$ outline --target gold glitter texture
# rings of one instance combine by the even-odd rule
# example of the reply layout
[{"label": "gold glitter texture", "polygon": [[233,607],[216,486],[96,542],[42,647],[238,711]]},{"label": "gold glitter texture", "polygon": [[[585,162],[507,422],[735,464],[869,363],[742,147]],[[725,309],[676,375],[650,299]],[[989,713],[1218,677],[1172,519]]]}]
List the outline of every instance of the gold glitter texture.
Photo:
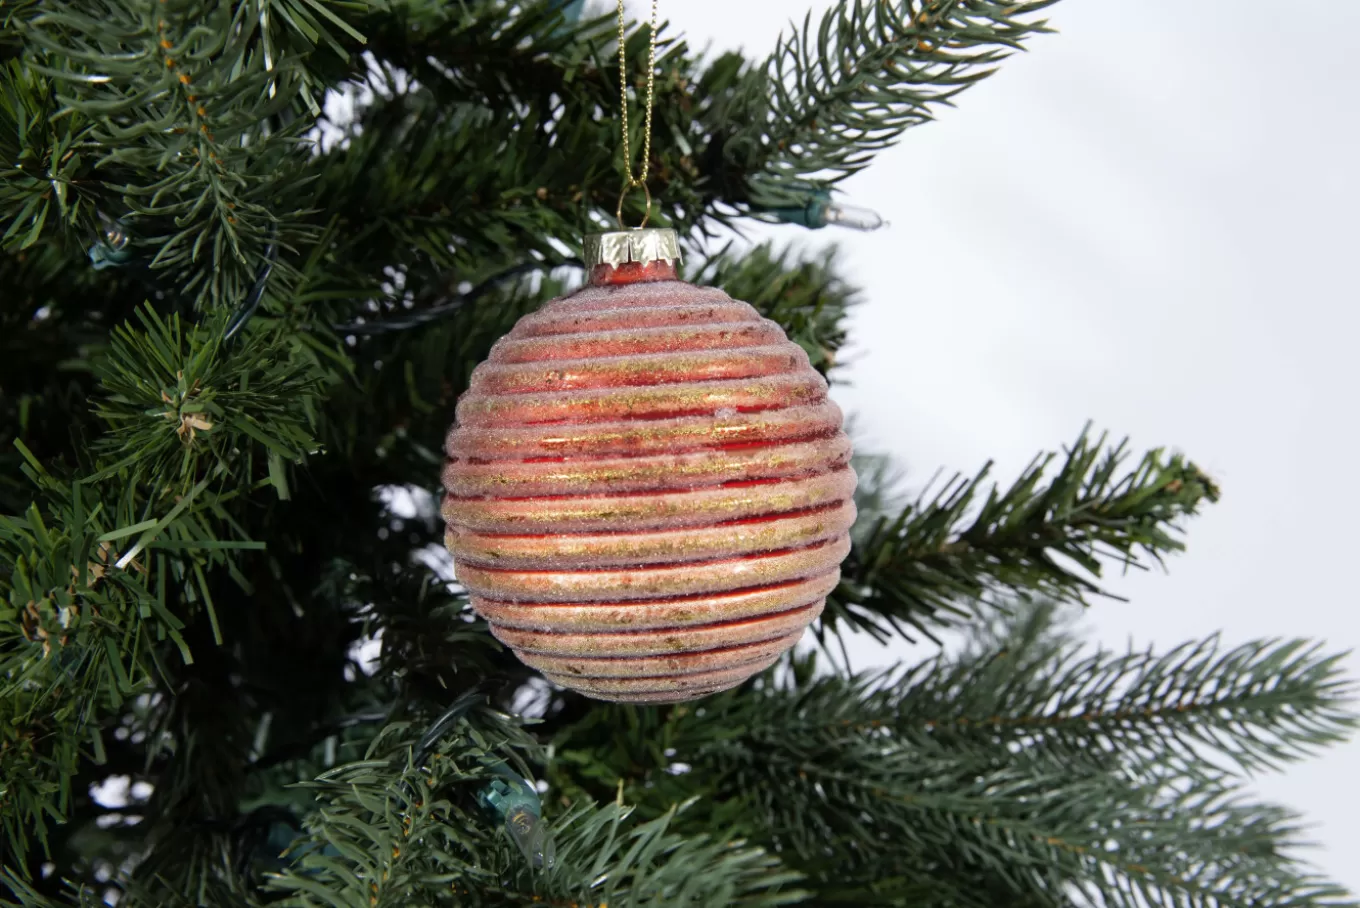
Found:
[{"label": "gold glitter texture", "polygon": [[498,568],[545,569],[572,567],[584,568],[684,562],[791,549],[831,540],[848,531],[854,519],[854,507],[848,502],[839,502],[828,509],[705,527],[657,531],[637,530],[592,533],[509,536],[477,533],[458,527],[450,528],[450,549],[461,562]]},{"label": "gold glitter texture", "polygon": [[550,425],[499,427],[463,427],[449,439],[448,455],[457,458],[496,460],[525,460],[550,456],[576,457],[618,455],[674,454],[697,450],[721,448],[744,443],[795,442],[834,435],[842,425],[842,412],[831,400],[824,400],[819,404],[720,417],[712,415],[577,425]]},{"label": "gold glitter texture", "polygon": [[850,498],[855,488],[855,474],[846,468],[801,479],[732,487],[722,486],[674,491],[651,490],[635,494],[562,496],[534,498],[445,498],[442,509],[445,520],[457,519],[458,527],[494,533],[568,533],[606,530],[621,526],[628,531],[706,525],[776,513],[786,513],[819,507]]},{"label": "gold glitter texture", "polygon": [[748,618],[766,616],[819,605],[836,586],[838,575],[834,571],[810,578],[757,588],[666,599],[611,602],[604,601],[566,604],[497,602],[474,595],[471,600],[478,612],[499,629],[537,630],[557,634],[609,631],[634,632],[680,630],[733,622]]}]

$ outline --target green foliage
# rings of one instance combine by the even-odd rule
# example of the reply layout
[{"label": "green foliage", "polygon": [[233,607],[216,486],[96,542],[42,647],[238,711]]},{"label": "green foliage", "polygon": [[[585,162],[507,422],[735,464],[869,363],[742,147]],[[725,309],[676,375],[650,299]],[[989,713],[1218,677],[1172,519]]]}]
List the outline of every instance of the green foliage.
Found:
[{"label": "green foliage", "polygon": [[78,113],[54,120],[49,113],[58,104],[51,80],[14,60],[4,63],[4,78],[0,82],[0,162],[0,227],[4,228],[2,239],[6,246],[32,247],[43,233],[49,218],[93,230],[95,223],[94,199],[85,193],[82,178],[90,143],[91,124]]},{"label": "green foliage", "polygon": [[[1112,905],[1336,905],[1343,896],[1286,857],[1296,838],[1289,814],[1242,799],[1239,774],[1277,766],[1339,739],[1352,725],[1336,660],[1302,644],[1262,643],[1223,653],[1209,640],[1164,654],[1083,652],[1035,601],[1093,601],[1105,563],[1144,566],[1180,549],[1179,525],[1219,492],[1186,458],[1153,450],[1127,470],[1124,449],[1082,436],[1063,461],[1041,457],[1009,489],[984,491],[985,472],[906,501],[891,456],[861,455],[855,547],[817,633],[826,646],[853,628],[884,637],[967,621],[977,636],[970,650],[876,678],[818,677],[812,659],[794,659],[739,691],[669,709],[620,709],[547,687],[492,638],[446,570],[437,497],[444,436],[473,368],[515,320],[580,282],[580,235],[611,222],[621,180],[614,22],[557,0],[49,0],[0,3],[0,827],[0,905],[330,905],[832,905],[1021,906]],[[1037,32],[1042,3],[844,1],[786,36],[763,66],[732,52],[707,61],[663,31],[651,175],[655,219],[685,236],[689,279],[721,287],[776,321],[833,380],[856,294],[827,255],[713,246],[715,231],[775,205],[795,205],[855,170]],[[549,867],[527,862],[477,797],[508,770],[551,781],[540,804],[557,846]],[[630,60],[645,59],[646,30],[627,34]]]},{"label": "green foliage", "polygon": [[835,183],[868,166],[877,151],[892,145],[905,130],[931,120],[933,107],[949,104],[963,90],[992,74],[998,64],[1029,37],[1048,31],[1045,22],[1032,16],[1056,0],[1004,3],[993,0],[905,0],[901,2],[846,1],[831,6],[815,29],[810,13],[801,28],[784,35],[763,69],[750,77],[752,108],[728,141],[728,150],[749,165],[751,198],[756,207],[781,207],[801,201],[800,189],[811,179]]},{"label": "green foliage", "polygon": [[279,119],[297,100],[316,113],[319,84],[303,62],[321,44],[344,53],[327,26],[360,37],[320,0],[282,0],[260,4],[170,3],[151,5],[44,3],[13,19],[27,46],[26,75],[7,80],[9,116],[36,126],[55,108],[67,112],[71,126],[18,131],[18,192],[27,189],[28,199],[6,232],[23,247],[37,242],[54,201],[64,222],[91,221],[92,207],[122,198],[154,267],[187,274],[178,291],[217,306],[244,296],[265,245],[273,238],[290,245],[309,237],[294,215],[302,186],[281,184],[276,174],[295,169],[308,153],[293,130],[280,127]]},{"label": "green foliage", "polygon": [[[166,608],[163,596],[152,591],[153,582],[164,590],[168,564],[159,551],[142,553],[169,521],[133,522],[130,495],[107,504],[82,483],[65,484],[33,467],[29,471],[48,495],[50,510],[45,513],[35,504],[21,517],[0,516],[0,560],[9,568],[0,580],[0,729],[0,765],[4,782],[0,803],[9,848],[22,856],[32,836],[45,845],[50,821],[65,821],[71,781],[81,757],[98,759],[102,746],[98,729],[90,723],[98,715],[119,709],[136,692],[144,689],[153,667],[155,643],[172,641],[188,659],[188,651],[180,632],[185,624]],[[196,516],[192,493],[167,516],[190,524]],[[141,536],[125,553],[121,550],[135,534]],[[111,529],[110,524],[122,522],[131,528]]]},{"label": "green foliage", "polygon": [[178,316],[163,320],[147,307],[137,314],[145,330],[122,326],[113,331],[108,352],[98,361],[95,370],[106,394],[95,410],[110,428],[95,448],[113,463],[102,472],[126,471],[131,477],[190,483],[204,472],[202,464],[231,464],[250,482],[261,470],[252,469],[255,452],[269,459],[268,472],[281,498],[289,495],[281,461],[297,462],[316,447],[312,434],[322,379],[282,332],[254,332],[242,343],[224,349],[221,330],[207,324],[184,329]]},{"label": "green foliage", "polygon": [[1289,812],[1248,801],[1231,769],[1284,762],[1335,741],[1355,724],[1337,659],[1293,641],[1253,643],[1225,653],[1210,639],[1166,653],[1082,651],[1046,604],[1017,608],[1013,618],[980,626],[966,652],[875,675],[817,677],[810,657],[779,683],[763,683],[664,712],[615,707],[598,710],[558,736],[553,786],[589,794],[622,780],[623,794],[654,815],[682,792],[701,792],[706,806],[694,827],[722,826],[776,851],[804,872],[817,904],[1068,905],[1067,886],[1098,893],[1106,906],[1349,905],[1344,892],[1293,866],[1288,853],[1298,834]]},{"label": "green foliage", "polygon": [[288,894],[278,904],[289,906],[399,906],[414,905],[515,906],[531,902],[627,906],[693,905],[772,906],[800,901],[803,893],[790,886],[798,877],[758,849],[670,831],[686,805],[672,806],[659,817],[643,823],[629,822],[632,811],[621,804],[576,804],[553,823],[557,858],[539,870],[527,865],[485,811],[474,807],[469,793],[494,778],[496,765],[513,758],[512,746],[535,750],[526,736],[492,717],[492,722],[462,723],[421,761],[411,726],[393,723],[375,741],[366,759],[328,773],[309,786],[317,791],[321,807],[308,823],[308,836],[292,847],[300,856],[270,887]]},{"label": "green foliage", "polygon": [[[97,386],[88,360],[108,343],[109,325],[130,316],[134,307],[145,302],[147,292],[134,275],[115,271],[97,272],[83,263],[84,248],[72,244],[47,243],[0,257],[0,329],[0,513],[17,513],[25,510],[32,497],[32,486],[21,470],[25,460],[13,443],[19,439],[39,460],[50,465],[77,462],[86,440],[103,429],[88,403]],[[100,299],[100,306],[90,305],[90,299]]]},{"label": "green foliage", "polygon": [[871,512],[843,569],[842,583],[828,604],[824,627],[830,631],[841,621],[886,641],[894,631],[909,639],[905,624],[930,637],[930,627],[970,619],[993,598],[1033,595],[1086,604],[1090,595],[1106,595],[1097,584],[1105,557],[1125,567],[1142,568],[1184,548],[1177,536],[1180,521],[1220,495],[1216,484],[1184,456],[1149,450],[1132,470],[1123,470],[1128,441],[1106,449],[1104,434],[1092,443],[1087,430],[1081,434],[1051,477],[1045,475],[1059,455],[1040,455],[1004,492],[994,486],[977,506],[990,463],[969,481],[957,476],[930,496],[929,489],[895,516]]},{"label": "green foliage", "polygon": [[1100,764],[1122,758],[1151,769],[1159,764],[1212,775],[1273,770],[1341,740],[1355,723],[1347,704],[1354,688],[1341,676],[1342,654],[1323,656],[1319,647],[1301,640],[1252,642],[1224,651],[1216,637],[1183,644],[1163,654],[1132,650],[1122,655],[1103,650],[1084,652],[1068,633],[1047,623],[1051,607],[1028,612],[1009,626],[995,623],[958,663],[946,667],[934,660],[913,668],[896,683],[911,686],[916,713],[935,740],[963,743],[999,739],[1041,747],[1073,765],[1090,758]]},{"label": "green foliage", "polygon": [[8,569],[0,580],[0,678],[0,713],[5,719],[3,819],[11,848],[22,856],[32,835],[46,848],[49,821],[65,821],[71,780],[82,756],[98,756],[103,749],[99,722],[168,671],[165,658],[193,661],[183,632],[186,618],[206,611],[217,644],[221,637],[209,576],[221,569],[243,588],[251,586],[235,561],[239,552],[263,549],[227,511],[244,495],[263,484],[287,498],[288,486],[282,458],[297,459],[312,445],[307,432],[320,383],[314,378],[299,379],[282,336],[257,332],[248,343],[223,354],[219,333],[200,326],[184,332],[176,315],[165,321],[147,309],[140,315],[147,331],[116,328],[107,349],[90,363],[105,392],[95,408],[112,429],[77,459],[101,458],[86,474],[72,481],[53,474],[20,443],[29,482],[43,497],[19,516],[0,516],[0,558]]},{"label": "green foliage", "polygon": [[[155,11],[115,3],[100,17],[75,2],[23,5],[9,18],[31,58],[4,80],[6,161],[16,162],[5,208],[11,243],[94,232],[96,211],[127,219],[136,249],[178,294],[205,305],[228,306],[245,294],[271,242],[296,250],[318,242],[330,225],[342,225],[329,260],[356,299],[384,267],[415,267],[434,276],[503,261],[508,248],[553,260],[562,253],[550,239],[573,243],[581,225],[611,219],[620,176],[613,130],[619,100],[609,18],[567,22],[556,4],[286,1],[230,5],[180,0]],[[659,61],[652,189],[662,217],[686,229],[729,220],[735,212],[805,201],[810,179],[851,172],[959,88],[984,76],[1002,49],[1043,28],[1025,17],[1045,4],[947,3],[918,14],[886,4],[847,4],[846,15],[830,12],[818,35],[819,58],[810,56],[811,23],[788,37],[762,70],[731,54],[701,70],[682,42],[667,42]],[[316,157],[300,139],[318,118],[324,88],[367,93],[350,123],[328,124],[342,139]],[[633,33],[632,59],[643,59],[646,34]],[[629,218],[640,217],[640,202],[630,199]],[[287,261],[275,279],[291,280]]]},{"label": "green foliage", "polygon": [[[386,268],[401,273],[408,287],[442,287],[480,280],[528,260],[556,266],[578,252],[582,227],[612,222],[620,182],[617,147],[618,71],[607,45],[616,31],[606,18],[565,24],[556,3],[481,2],[469,5],[412,1],[360,22],[381,65],[351,73],[347,90],[370,98],[357,106],[352,121],[335,128],[336,142],[313,163],[321,214],[342,229],[332,264],[347,288],[366,287],[378,297]],[[696,66],[682,43],[664,49],[657,64],[666,74],[658,90],[656,196],[665,200],[660,216],[682,226],[699,223],[711,199],[699,195],[703,182],[690,156],[680,153],[697,124],[676,101],[680,87]],[[642,54],[647,36],[635,34],[629,38],[634,53]],[[641,201],[632,199],[627,214],[635,222],[641,218]]]}]

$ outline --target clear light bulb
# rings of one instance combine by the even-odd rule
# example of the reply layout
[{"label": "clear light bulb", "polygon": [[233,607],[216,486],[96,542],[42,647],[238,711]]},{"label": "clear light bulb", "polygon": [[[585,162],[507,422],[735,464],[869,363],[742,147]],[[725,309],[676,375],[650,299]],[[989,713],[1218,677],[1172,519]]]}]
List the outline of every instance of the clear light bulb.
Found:
[{"label": "clear light bulb", "polygon": [[100,223],[99,240],[86,251],[96,271],[125,264],[132,259],[132,251],[129,247],[130,236],[125,224],[98,212]]},{"label": "clear light bulb", "polygon": [[519,806],[508,810],[504,819],[504,825],[512,840],[534,869],[551,869],[555,863],[555,846],[549,830],[542,817],[527,807]]},{"label": "clear light bulb", "polygon": [[863,231],[871,231],[876,230],[884,226],[886,222],[879,214],[869,209],[856,206],[831,203],[824,210],[823,219],[826,224],[845,227]]},{"label": "clear light bulb", "polygon": [[555,847],[549,826],[543,819],[541,801],[535,788],[502,763],[490,768],[501,778],[493,779],[478,795],[479,802],[498,813],[505,830],[517,848],[534,869],[550,869],[555,864]]}]

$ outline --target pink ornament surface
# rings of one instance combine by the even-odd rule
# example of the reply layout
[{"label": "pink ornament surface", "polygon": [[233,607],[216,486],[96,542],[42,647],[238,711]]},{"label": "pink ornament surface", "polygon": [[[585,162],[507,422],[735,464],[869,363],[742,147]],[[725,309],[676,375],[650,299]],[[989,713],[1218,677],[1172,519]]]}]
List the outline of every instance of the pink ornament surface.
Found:
[{"label": "pink ornament surface", "polygon": [[841,413],[803,350],[751,307],[720,292],[675,280],[672,268],[597,269],[591,285],[522,319],[474,372],[447,441],[443,513],[459,579],[496,637],[549,679],[589,696],[612,701],[671,702],[696,699],[737,685],[777,661],[820,613],[848,550],[855,482]]}]

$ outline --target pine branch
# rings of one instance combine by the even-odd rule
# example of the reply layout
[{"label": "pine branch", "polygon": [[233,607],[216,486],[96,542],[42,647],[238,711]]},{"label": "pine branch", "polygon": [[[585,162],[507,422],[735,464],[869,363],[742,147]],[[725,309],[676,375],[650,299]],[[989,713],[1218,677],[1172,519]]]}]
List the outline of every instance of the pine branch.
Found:
[{"label": "pine branch", "polygon": [[1340,673],[1345,654],[1321,656],[1320,647],[1301,640],[1252,642],[1224,652],[1216,636],[1176,647],[1164,654],[1131,650],[1124,654],[1098,649],[1091,653],[1053,628],[1054,607],[1045,605],[1022,612],[1016,624],[995,624],[975,640],[968,656],[956,662],[934,658],[910,670],[895,683],[913,692],[896,710],[899,723],[928,729],[936,740],[998,743],[1041,747],[1068,761],[1092,759],[1103,765],[1127,760],[1135,772],[1153,772],[1173,761],[1178,768],[1206,772],[1225,761],[1219,772],[1273,770],[1346,739],[1354,726],[1349,707],[1355,688]]},{"label": "pine branch", "polygon": [[[556,249],[544,236],[572,243],[582,227],[612,210],[617,188],[616,142],[609,119],[595,114],[617,108],[613,58],[601,51],[612,33],[606,20],[566,23],[555,3],[344,5],[291,0],[258,8],[253,4],[186,8],[165,19],[115,4],[107,21],[96,22],[74,3],[27,6],[15,18],[33,55],[33,86],[14,78],[15,135],[28,137],[11,160],[58,161],[70,173],[22,172],[26,206],[11,225],[27,243],[43,233],[49,207],[57,204],[74,234],[94,235],[94,212],[128,198],[134,253],[147,255],[158,273],[179,275],[174,291],[214,305],[235,305],[244,295],[274,233],[285,248],[298,251],[317,242],[324,223],[339,218],[354,241],[328,252],[352,277],[427,255],[445,270],[456,247],[459,268],[513,245],[551,257]],[[998,53],[922,52],[920,41],[988,48],[1013,44],[1041,27],[1011,22],[1045,3],[1007,8],[948,0],[903,21],[889,4],[855,5],[831,30],[838,54],[857,63],[812,61],[796,32],[770,61],[767,77],[742,80],[739,58],[725,58],[700,75],[684,44],[668,41],[661,58],[653,195],[666,199],[665,217],[687,230],[710,218],[721,223],[760,193],[806,202],[807,181],[767,160],[766,151],[821,142],[829,147],[848,139],[816,125],[827,109],[879,121],[885,136],[953,90]],[[348,79],[370,83],[376,103],[360,107],[349,141],[381,148],[342,150],[310,162],[298,139],[319,113],[319,93]],[[80,136],[80,154],[65,153],[75,138],[39,137],[59,104],[71,112],[52,122]],[[798,90],[781,90],[774,112],[750,111],[795,72]],[[458,142],[474,135],[480,147],[503,146],[494,166]],[[296,278],[287,255],[278,265],[284,285]],[[449,135],[427,128],[441,118],[449,120]],[[628,39],[638,51],[646,35],[636,30]],[[402,134],[422,136],[420,146],[406,145]],[[901,57],[909,75],[890,76]],[[734,137],[731,122],[752,124]],[[212,28],[183,30],[201,19]]]},{"label": "pine branch", "polygon": [[[1183,653],[1127,659],[1106,652],[1079,659],[1047,606],[999,625],[960,658],[940,656],[917,667],[855,678],[816,677],[811,661],[796,663],[789,681],[763,684],[666,711],[602,707],[554,742],[561,757],[549,776],[555,788],[585,794],[622,778],[625,792],[653,815],[682,792],[703,792],[705,807],[695,826],[723,825],[796,859],[818,892],[867,904],[898,904],[905,894],[947,905],[999,886],[994,904],[1052,905],[1073,886],[1096,892],[1105,905],[1281,906],[1350,904],[1344,893],[1293,863],[1299,832],[1290,813],[1243,800],[1240,785],[1226,768],[1212,773],[1195,755],[1216,753],[1241,766],[1295,758],[1342,736],[1355,726],[1350,688],[1340,683],[1338,660],[1284,645],[1252,645],[1214,661],[1211,641],[1188,648],[1202,657],[1186,661]],[[1176,721],[1128,707],[1152,697],[1164,704],[1200,703],[1204,709],[1170,710]],[[1216,693],[1204,691],[1204,660],[1219,665]],[[1130,703],[1108,693],[1126,689]]]},{"label": "pine branch", "polygon": [[[321,45],[344,54],[329,28],[361,38],[320,0],[291,0],[263,5],[204,3],[153,8],[113,3],[96,13],[83,4],[63,1],[35,6],[14,21],[27,46],[28,85],[11,75],[4,84],[24,88],[24,103],[7,105],[16,116],[36,124],[65,119],[74,123],[59,135],[21,129],[16,132],[24,146],[17,158],[30,201],[10,224],[7,236],[28,247],[38,240],[54,206],[65,223],[89,225],[95,205],[120,197],[132,208],[139,242],[155,250],[152,266],[185,274],[178,290],[209,306],[232,305],[246,293],[265,246],[275,237],[290,247],[309,239],[308,229],[289,213],[301,209],[298,181],[283,186],[274,176],[297,168],[307,152],[280,120],[296,101],[316,113],[318,84],[303,62]],[[35,168],[52,161],[41,174]]]},{"label": "pine branch", "polygon": [[[502,270],[530,259],[559,264],[565,257],[552,238],[575,241],[590,205],[583,201],[582,185],[603,180],[599,153],[570,156],[578,147],[546,149],[536,129],[524,126],[518,113],[444,103],[427,92],[412,90],[374,101],[355,117],[356,135],[313,165],[319,198],[328,201],[325,213],[339,228],[341,241],[327,251],[346,287],[372,287],[373,296],[380,296],[379,280],[388,268],[406,273],[408,290],[421,293],[425,280],[453,272],[462,280],[478,281],[485,275],[473,269]],[[499,149],[494,166],[486,167],[480,152],[488,146]],[[543,112],[530,107],[528,120]],[[606,139],[595,133],[596,148]]]},{"label": "pine branch", "polygon": [[308,824],[309,838],[295,847],[296,861],[273,884],[288,906],[518,905],[528,903],[628,906],[687,904],[750,906],[790,904],[803,894],[788,887],[796,878],[758,850],[669,832],[676,812],[640,825],[627,822],[630,811],[619,803],[601,807],[578,805],[553,822],[557,860],[536,871],[496,831],[492,818],[471,806],[470,793],[493,778],[492,767],[506,758],[511,747],[525,747],[524,736],[505,724],[481,719],[472,724],[461,720],[423,760],[412,749],[415,740],[409,727],[391,726],[364,761],[335,770],[313,784],[324,805]]},{"label": "pine branch", "polygon": [[929,637],[931,627],[947,626],[1011,596],[1036,596],[1088,605],[1088,596],[1111,596],[1098,585],[1104,558],[1113,558],[1125,569],[1163,563],[1163,556],[1184,549],[1177,536],[1180,521],[1219,496],[1217,485],[1183,456],[1152,449],[1132,470],[1121,470],[1127,456],[1126,441],[1105,450],[1105,434],[1092,442],[1085,429],[1051,478],[1045,475],[1058,456],[1052,453],[1037,458],[1004,493],[994,486],[978,506],[990,463],[969,481],[957,476],[928,500],[929,489],[893,519],[870,513],[857,533],[857,543],[842,568],[842,583],[831,599],[818,630],[820,640],[843,623],[885,641],[895,633],[911,638],[904,624]]},{"label": "pine branch", "polygon": [[[95,125],[77,111],[59,119],[53,116],[59,104],[52,80],[14,60],[0,64],[0,229],[0,240],[6,248],[29,249],[36,244],[50,221],[76,227],[92,234],[96,228],[96,208],[111,204],[113,194],[86,180],[89,153],[93,147]],[[36,8],[25,11],[31,16]]]},{"label": "pine branch", "polygon": [[[388,62],[447,100],[493,108],[565,91],[579,103],[594,102],[618,86],[609,84],[604,70],[610,57],[604,50],[616,35],[612,15],[574,21],[564,17],[559,0],[520,3],[492,0],[467,5],[407,1],[358,22],[357,27],[368,36],[367,46],[376,58]],[[574,73],[577,77],[564,85],[564,73]]]},{"label": "pine branch", "polygon": [[269,478],[281,497],[289,495],[282,462],[297,462],[316,447],[313,432],[323,377],[282,332],[255,332],[245,344],[223,350],[221,324],[184,327],[177,315],[163,321],[148,307],[137,314],[144,330],[124,326],[114,329],[107,353],[95,365],[105,393],[94,409],[111,428],[95,445],[113,464],[102,472],[126,472],[134,483],[146,477],[201,477],[206,464],[232,464],[249,485],[265,470],[253,467],[252,456],[265,455]]},{"label": "pine branch", "polygon": [[992,74],[1000,62],[1032,36],[1050,31],[1045,22],[1032,16],[1056,0],[1005,3],[989,0],[841,0],[825,13],[816,29],[809,14],[802,27],[784,36],[762,70],[751,74],[745,91],[752,108],[739,122],[748,124],[731,135],[726,145],[749,174],[750,200],[758,207],[782,207],[795,202],[810,180],[837,182],[867,167],[877,152],[893,144],[905,130],[933,119],[932,108],[950,104],[958,93]]},{"label": "pine branch", "polygon": [[[6,869],[0,869],[0,905],[4,908],[66,908],[77,905],[81,908],[94,908],[103,904],[103,900],[91,892],[83,892],[74,900],[59,902],[49,898],[20,876]],[[6,890],[13,899],[3,897]]]},{"label": "pine branch", "polygon": [[0,796],[0,821],[4,824],[9,861],[21,864],[33,838],[45,849],[50,821],[63,822],[70,797],[70,779],[81,759],[100,759],[101,744],[94,722],[146,687],[154,662],[151,652],[157,635],[183,645],[182,624],[149,589],[145,557],[119,565],[119,538],[106,539],[109,519],[127,515],[106,514],[92,491],[77,484],[67,486],[33,466],[29,469],[56,507],[45,512],[34,505],[20,517],[0,516],[0,641],[0,770],[5,783]]},{"label": "pine branch", "polygon": [[[120,903],[138,908],[163,905],[252,905],[250,879],[241,870],[250,860],[241,850],[252,842],[243,833],[249,811],[241,807],[252,792],[247,780],[248,759],[271,704],[262,703],[254,691],[230,677],[243,669],[228,650],[207,646],[207,629],[198,624],[190,641],[199,654],[193,665],[178,667],[164,685],[176,695],[163,699],[147,718],[148,738],[159,743],[150,750],[161,755],[149,801],[140,808],[142,832],[137,862],[119,872],[113,881],[121,891]],[[222,702],[221,691],[236,689],[230,702]]]},{"label": "pine branch", "polygon": [[97,387],[88,367],[87,356],[107,344],[109,325],[130,317],[147,298],[149,290],[134,271],[95,271],[82,261],[85,250],[55,237],[27,250],[0,251],[0,285],[6,289],[0,297],[0,513],[18,513],[28,507],[32,489],[22,472],[23,459],[12,442],[21,439],[38,460],[50,466],[78,463],[88,438],[103,430],[88,404]]},{"label": "pine branch", "polygon": [[[11,741],[2,758],[9,785],[0,809],[12,848],[22,860],[31,833],[44,843],[48,819],[63,820],[69,780],[88,748],[97,757],[100,745],[93,724],[166,673],[163,648],[170,646],[185,663],[193,660],[182,630],[192,613],[206,613],[216,645],[222,640],[209,577],[215,567],[248,588],[235,559],[240,552],[260,548],[225,508],[264,477],[287,494],[282,456],[296,457],[308,448],[309,383],[290,370],[281,346],[260,338],[225,359],[230,372],[221,372],[214,332],[196,329],[183,336],[176,318],[167,323],[147,314],[147,334],[123,330],[98,366],[107,396],[100,412],[116,429],[94,446],[106,458],[75,480],[52,474],[20,444],[36,500],[22,515],[0,516],[0,679],[0,706]],[[198,437],[220,426],[231,440],[215,448]],[[276,459],[267,468],[251,459],[257,444]],[[221,399],[208,390],[220,380]]]}]

